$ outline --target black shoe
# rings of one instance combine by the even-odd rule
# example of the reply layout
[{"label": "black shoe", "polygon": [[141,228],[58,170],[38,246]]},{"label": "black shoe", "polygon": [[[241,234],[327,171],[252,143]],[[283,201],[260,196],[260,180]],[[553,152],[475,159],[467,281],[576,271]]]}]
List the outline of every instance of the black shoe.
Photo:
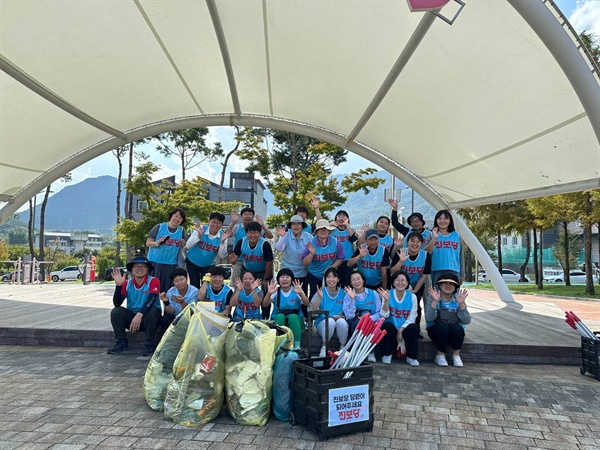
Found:
[{"label": "black shoe", "polygon": [[115,354],[120,353],[124,351],[129,351],[128,344],[126,341],[116,341],[114,345],[110,348],[107,350],[107,354]]},{"label": "black shoe", "polygon": [[155,347],[153,346],[144,345],[144,349],[141,354],[141,356],[152,356],[155,350]]}]

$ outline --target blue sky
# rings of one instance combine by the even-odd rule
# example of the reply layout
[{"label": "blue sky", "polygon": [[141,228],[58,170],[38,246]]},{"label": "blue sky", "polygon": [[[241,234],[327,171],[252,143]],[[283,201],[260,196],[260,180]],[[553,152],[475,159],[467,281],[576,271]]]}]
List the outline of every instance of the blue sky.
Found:
[{"label": "blue sky", "polygon": [[[584,30],[590,30],[600,37],[600,0],[554,0],[557,5],[578,33]],[[109,152],[87,163],[72,172],[73,180],[70,184],[77,183],[85,179],[105,175],[117,176],[117,163],[113,153]],[[160,166],[160,171],[156,177],[175,175],[179,180],[180,176],[179,162],[174,159],[165,158],[154,151],[156,145],[152,144],[146,147],[146,152],[152,155],[151,160]],[[211,127],[208,142],[213,143],[220,140],[225,150],[233,148],[234,144],[233,137],[233,128],[227,127]],[[347,162],[335,168],[335,173],[348,173],[367,166],[378,168],[377,166],[356,155],[349,153]],[[217,163],[208,165],[202,164],[202,169],[197,168],[190,171],[189,178],[199,175],[214,181],[219,181],[221,166]],[[246,164],[234,157],[230,162],[229,167],[231,171],[244,171]],[[57,192],[68,184],[58,181],[53,184],[53,191]]]}]

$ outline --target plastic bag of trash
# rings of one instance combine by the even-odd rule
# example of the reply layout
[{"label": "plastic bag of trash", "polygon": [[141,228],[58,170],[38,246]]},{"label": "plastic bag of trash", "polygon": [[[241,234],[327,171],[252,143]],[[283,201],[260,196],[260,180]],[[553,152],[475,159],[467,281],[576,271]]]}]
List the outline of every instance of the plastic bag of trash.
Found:
[{"label": "plastic bag of trash", "polygon": [[286,421],[290,421],[294,400],[293,396],[294,388],[293,384],[294,368],[294,361],[301,359],[300,355],[295,351],[288,351],[286,350],[276,356],[273,371],[273,413],[279,420]]},{"label": "plastic bag of trash", "polygon": [[224,399],[225,369],[223,360],[224,333],[229,318],[198,308],[197,312],[191,317],[186,336],[183,344],[173,366],[173,376],[167,387],[167,392],[164,404],[164,410],[165,416],[182,425],[195,426],[207,423],[218,416]]},{"label": "plastic bag of trash", "polygon": [[164,334],[149,363],[145,374],[144,383],[144,393],[147,403],[153,410],[162,411],[164,407],[164,401],[166,394],[168,384],[172,377],[173,371],[173,364],[180,350],[185,338],[190,320],[195,311],[194,304],[190,304],[176,316],[172,323]]},{"label": "plastic bag of trash", "polygon": [[225,352],[226,356],[226,374],[227,406],[230,414],[239,424],[264,426],[268,420],[271,406],[273,365],[275,356],[276,331],[259,320],[244,320],[229,325],[226,334]]}]

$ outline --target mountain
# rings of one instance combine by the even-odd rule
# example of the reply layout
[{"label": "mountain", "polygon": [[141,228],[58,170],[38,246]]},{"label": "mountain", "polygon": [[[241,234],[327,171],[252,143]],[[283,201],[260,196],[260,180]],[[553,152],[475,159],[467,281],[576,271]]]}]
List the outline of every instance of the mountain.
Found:
[{"label": "mountain", "polygon": [[[46,210],[46,231],[87,231],[103,234],[114,234],[113,228],[116,221],[115,201],[117,188],[117,181],[115,177],[109,176],[94,177],[64,188],[60,192],[49,198]],[[390,208],[384,197],[384,190],[390,186],[390,175],[386,172],[380,171],[371,176],[387,179],[385,184],[367,194],[360,191],[349,195],[347,202],[333,212],[342,209],[348,211],[353,227],[359,227],[366,223],[373,224],[380,215],[390,215]],[[414,211],[421,212],[424,216],[427,228],[431,226],[436,211],[419,195],[415,192],[414,199]],[[395,188],[401,191],[400,207],[404,207],[403,215],[408,216],[411,212],[412,190],[403,183],[397,179]],[[264,195],[268,203],[268,214],[273,214],[281,211],[273,205],[273,194],[267,190]],[[27,223],[29,216],[29,210],[19,213],[20,220]],[[40,204],[36,208],[36,229],[39,228]],[[335,176],[340,180],[347,175],[343,174]],[[123,192],[121,198],[122,206],[124,201],[125,193]]]},{"label": "mountain", "polygon": [[[48,199],[45,217],[45,230],[50,231],[88,231],[100,234],[114,234],[113,228],[116,222],[116,212],[117,178],[110,176],[103,176],[95,178],[90,178],[76,184],[68,186]],[[19,213],[19,219],[27,223],[29,219],[29,210]],[[36,207],[35,217],[37,230],[39,226],[40,202]],[[125,198],[125,192],[122,192],[121,198],[122,206]],[[40,195],[37,199],[41,202]]]}]

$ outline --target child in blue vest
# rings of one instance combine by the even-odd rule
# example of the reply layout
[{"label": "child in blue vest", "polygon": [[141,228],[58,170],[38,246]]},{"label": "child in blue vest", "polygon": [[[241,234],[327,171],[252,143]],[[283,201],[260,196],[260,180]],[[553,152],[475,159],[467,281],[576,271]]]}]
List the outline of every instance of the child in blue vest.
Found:
[{"label": "child in blue vest", "polygon": [[198,292],[198,301],[207,301],[215,303],[215,311],[225,316],[231,316],[231,307],[230,303],[233,293],[233,292],[229,286],[224,284],[225,275],[226,273],[224,268],[220,266],[212,266],[207,274],[204,276],[202,285]]},{"label": "child in blue vest", "polygon": [[434,246],[432,257],[432,263],[431,282],[434,287],[438,279],[443,273],[452,272],[460,281],[464,280],[463,247],[459,233],[455,229],[454,220],[449,210],[440,210],[435,215],[432,241]]},{"label": "child in blue vest", "polygon": [[414,323],[417,313],[417,298],[409,289],[409,278],[407,273],[403,271],[398,271],[391,278],[392,290],[382,289],[377,290],[382,298],[381,316],[386,319],[381,328],[387,332],[378,347],[382,354],[382,363],[390,364],[395,350],[405,345],[406,351],[406,362],[412,366],[420,366],[417,359],[418,351],[418,343],[419,327]]},{"label": "child in blue vest", "polygon": [[269,283],[267,294],[263,300],[263,307],[269,307],[273,303],[273,310],[271,318],[279,325],[287,326],[292,330],[294,337],[294,346],[296,349],[300,348],[301,333],[304,327],[301,305],[308,305],[310,301],[302,289],[302,285],[299,281],[294,279],[293,271],[285,268],[280,270],[277,276],[277,284],[274,279]]},{"label": "child in blue vest", "polygon": [[256,278],[252,272],[245,272],[242,277],[235,280],[236,290],[231,298],[230,306],[235,307],[232,319],[235,323],[245,319],[250,319],[261,320],[261,306],[263,297],[263,293],[261,289],[262,280]]},{"label": "child in blue vest", "polygon": [[465,301],[469,293],[464,289],[459,289],[460,283],[455,273],[445,272],[437,279],[438,290],[433,286],[429,288],[429,296],[425,302],[425,318],[427,322],[427,333],[438,349],[434,362],[440,366],[448,366],[445,355],[449,344],[453,351],[453,365],[457,367],[464,366],[460,357],[460,350],[464,341],[466,325],[472,321]]}]

